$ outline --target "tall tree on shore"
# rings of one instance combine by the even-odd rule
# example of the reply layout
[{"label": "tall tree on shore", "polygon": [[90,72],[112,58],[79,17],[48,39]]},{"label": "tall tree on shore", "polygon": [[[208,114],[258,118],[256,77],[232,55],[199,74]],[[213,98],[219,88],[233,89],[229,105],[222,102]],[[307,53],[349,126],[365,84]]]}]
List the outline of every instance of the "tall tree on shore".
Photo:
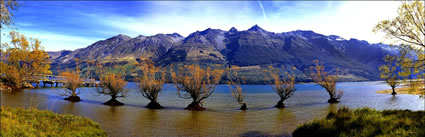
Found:
[{"label": "tall tree on shore", "polygon": [[138,82],[138,84],[140,93],[146,98],[150,100],[150,103],[145,107],[152,109],[159,109],[163,108],[158,102],[158,97],[163,87],[163,85],[166,79],[165,78],[165,72],[162,68],[158,67],[155,66],[153,62],[149,59],[145,58],[141,58],[142,62],[141,61],[140,70],[141,68],[143,74],[138,77],[139,84]]},{"label": "tall tree on shore", "polygon": [[0,3],[0,28],[1,30],[4,26],[4,25],[8,26],[13,23],[13,15],[14,17],[13,11],[18,10],[16,9],[20,6],[19,5],[16,0],[1,0]]},{"label": "tall tree on shore", "polygon": [[339,100],[342,96],[343,95],[343,91],[341,90],[337,90],[336,88],[336,84],[338,79],[338,75],[336,74],[330,74],[324,70],[326,69],[325,68],[322,63],[321,64],[318,60],[314,60],[315,65],[314,67],[310,67],[310,76],[315,83],[323,88],[325,88],[328,93],[330,97],[330,98],[328,101],[328,103],[336,103],[340,102]]},{"label": "tall tree on shore", "polygon": [[424,92],[425,94],[425,88],[424,90],[425,83],[420,83],[424,81],[423,79],[425,75],[425,73],[421,73],[421,69],[425,69],[425,68],[421,67],[421,63],[414,62],[413,59],[415,59],[417,54],[416,54],[404,49],[402,49],[398,57],[399,63],[400,71],[398,71],[398,75],[403,78],[403,82],[407,84],[404,85],[407,86],[408,92],[411,94],[421,94],[421,89],[423,94]]},{"label": "tall tree on shore", "polygon": [[[405,80],[410,82],[414,81],[417,83],[422,81],[425,86],[425,80],[423,80],[425,73],[425,12],[424,5],[423,1],[418,0],[414,1],[403,1],[397,12],[398,16],[392,19],[385,20],[381,21],[374,27],[373,32],[384,32],[386,40],[391,42],[394,46],[400,49],[401,53],[403,52],[414,55],[406,59],[401,58],[402,57],[409,57],[407,56],[399,56],[403,63],[399,66],[405,71],[402,74]],[[421,89],[424,95],[425,93],[425,87],[422,86]],[[414,70],[412,71],[407,71],[409,70]],[[413,71],[415,70],[420,70],[418,71]],[[416,74],[412,74],[416,72]]]},{"label": "tall tree on shore", "polygon": [[35,81],[39,80],[40,76],[39,75],[47,74],[51,74],[50,67],[50,62],[48,54],[44,51],[41,45],[41,42],[37,39],[28,38],[21,34],[12,30],[9,34],[11,40],[10,44],[6,43],[3,43],[0,52],[1,60],[0,64],[1,68],[1,78],[2,82],[15,88],[15,89],[19,89],[23,87],[28,87],[30,81]]},{"label": "tall tree on shore", "polygon": [[399,77],[397,67],[400,65],[396,62],[399,60],[396,56],[393,56],[387,55],[384,59],[386,63],[387,64],[382,65],[379,69],[381,73],[381,78],[385,80],[385,81],[392,89],[392,95],[396,95],[397,93],[396,94],[395,88],[401,84]]},{"label": "tall tree on shore", "polygon": [[173,82],[177,89],[178,96],[185,99],[193,99],[192,103],[188,105],[185,109],[197,111],[202,111],[206,109],[202,105],[202,101],[212,95],[214,91],[216,86],[221,79],[224,70],[220,69],[212,69],[208,66],[205,70],[198,65],[195,64],[191,65],[184,65],[183,67],[179,67],[177,72],[172,70],[171,74]]},{"label": "tall tree on shore", "polygon": [[228,84],[229,89],[231,92],[231,94],[240,105],[241,103],[241,110],[247,110],[247,106],[245,102],[244,101],[243,90],[241,86],[242,83],[243,85],[243,80],[240,75],[239,77],[238,70],[239,72],[239,67],[235,66],[231,66],[228,71],[227,73],[228,81],[227,86]]}]

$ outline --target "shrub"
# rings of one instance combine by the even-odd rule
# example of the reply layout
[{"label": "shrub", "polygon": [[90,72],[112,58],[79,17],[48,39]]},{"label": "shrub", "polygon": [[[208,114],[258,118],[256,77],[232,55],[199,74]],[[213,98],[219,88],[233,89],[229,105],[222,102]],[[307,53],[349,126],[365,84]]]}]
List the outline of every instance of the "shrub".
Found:
[{"label": "shrub", "polygon": [[30,109],[28,110],[20,108],[16,108],[6,107],[2,106],[0,113],[1,114],[0,129],[1,129],[0,136],[26,136],[30,137],[43,136],[60,136],[69,137],[73,136],[84,137],[106,137],[106,134],[104,130],[102,130],[98,124],[89,119],[78,116],[67,114],[56,114],[50,111],[44,110]]},{"label": "shrub", "polygon": [[303,137],[307,136],[314,137],[320,137],[324,136],[331,137],[349,137],[353,136],[360,137],[383,136],[404,137],[425,136],[425,111],[419,111],[415,112],[408,110],[393,110],[377,111],[372,109],[366,108],[361,109],[351,110],[347,108],[341,108],[336,113],[330,112],[327,117],[319,120],[314,120],[314,121],[303,125],[297,128],[293,133],[293,137]]}]

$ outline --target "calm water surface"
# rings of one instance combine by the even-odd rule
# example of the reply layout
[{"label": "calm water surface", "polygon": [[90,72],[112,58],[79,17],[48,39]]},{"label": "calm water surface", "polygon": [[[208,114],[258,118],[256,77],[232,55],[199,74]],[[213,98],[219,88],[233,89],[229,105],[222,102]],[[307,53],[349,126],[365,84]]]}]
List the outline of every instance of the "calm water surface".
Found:
[{"label": "calm water surface", "polygon": [[76,103],[65,101],[61,95],[64,89],[56,88],[47,88],[31,89],[12,94],[5,93],[1,92],[1,105],[5,106],[20,107],[36,107],[40,109],[47,109],[59,113],[73,114],[87,117],[99,123],[103,129],[105,129],[109,136],[246,136],[254,135],[260,133],[271,135],[290,135],[293,130],[300,124],[319,118],[323,117],[330,111],[334,111],[338,108],[345,106],[352,108],[368,107],[380,110],[385,109],[399,109],[424,110],[424,100],[414,95],[399,95],[395,96],[378,94],[374,91],[390,88],[382,82],[351,82],[347,83],[339,83],[337,87],[345,91],[340,103],[333,105],[327,103],[328,95],[325,90],[312,84],[303,84],[297,85],[297,90],[294,96],[284,102],[287,108],[283,109],[275,109],[273,107],[279,99],[276,93],[273,92],[270,86],[264,85],[244,85],[245,97],[249,110],[245,111],[237,110],[240,106],[231,96],[226,86],[222,85],[218,86],[216,92],[209,98],[205,100],[204,105],[208,110],[201,112],[187,111],[183,109],[192,101],[187,99],[178,98],[175,90],[172,85],[166,85],[164,91],[159,98],[159,103],[165,107],[165,109],[159,110],[150,110],[143,107],[150,102],[141,96],[136,89],[136,83],[128,83],[129,93],[129,97],[118,99],[127,105],[124,106],[112,107],[101,104],[109,99],[109,96],[100,95],[96,95],[93,88],[82,88],[83,93],[79,95],[83,101]]}]

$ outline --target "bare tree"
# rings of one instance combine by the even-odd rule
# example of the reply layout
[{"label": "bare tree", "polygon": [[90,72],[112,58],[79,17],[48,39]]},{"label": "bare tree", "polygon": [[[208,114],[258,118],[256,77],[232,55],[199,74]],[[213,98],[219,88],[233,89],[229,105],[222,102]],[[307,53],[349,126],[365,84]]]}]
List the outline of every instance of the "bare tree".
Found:
[{"label": "bare tree", "polygon": [[100,83],[99,84],[96,88],[97,93],[111,96],[110,100],[104,103],[106,105],[117,106],[124,105],[124,104],[115,99],[119,98],[126,97],[127,90],[125,88],[127,81],[125,81],[123,76],[121,74],[117,74],[110,72],[105,71],[103,67],[99,64],[97,67],[97,72],[99,76]]},{"label": "bare tree", "polygon": [[328,103],[338,103],[343,94],[343,92],[342,90],[338,90],[337,92],[336,86],[338,75],[333,75],[327,74],[329,73],[325,71],[325,68],[322,63],[321,63],[317,60],[315,60],[315,67],[310,67],[311,71],[310,76],[315,83],[323,88],[325,88],[328,93],[330,97],[330,98],[328,101]]},{"label": "bare tree", "polygon": [[285,76],[288,78],[281,78],[279,74],[280,74],[280,71],[276,69],[271,66],[269,66],[269,68],[268,72],[270,72],[273,81],[272,88],[278,95],[279,95],[280,99],[275,106],[277,108],[285,108],[284,101],[289,98],[294,94],[296,90],[295,85],[295,77],[287,72],[285,72]]},{"label": "bare tree", "polygon": [[139,79],[139,85],[138,83],[140,93],[146,98],[150,100],[150,103],[145,107],[152,109],[159,109],[163,108],[157,101],[159,94],[161,91],[163,87],[163,85],[165,81],[165,73],[162,68],[156,67],[154,66],[153,62],[148,59],[144,58],[142,58],[142,64],[140,67],[143,73],[143,75],[139,76],[138,81]]},{"label": "bare tree", "polygon": [[247,106],[245,102],[244,101],[243,90],[241,86],[241,85],[243,82],[243,80],[238,74],[239,67],[235,66],[231,66],[229,70],[228,71],[227,75],[228,79],[229,80],[227,84],[232,95],[239,104],[241,104],[241,110],[247,110]]},{"label": "bare tree", "polygon": [[202,106],[202,101],[210,96],[214,91],[216,86],[221,79],[222,73],[225,71],[221,69],[214,69],[214,70],[209,67],[207,69],[203,69],[198,65],[186,65],[178,68],[178,72],[172,71],[171,74],[173,82],[177,89],[178,96],[185,99],[193,99],[193,102],[184,109],[190,110],[201,111],[206,110]]}]

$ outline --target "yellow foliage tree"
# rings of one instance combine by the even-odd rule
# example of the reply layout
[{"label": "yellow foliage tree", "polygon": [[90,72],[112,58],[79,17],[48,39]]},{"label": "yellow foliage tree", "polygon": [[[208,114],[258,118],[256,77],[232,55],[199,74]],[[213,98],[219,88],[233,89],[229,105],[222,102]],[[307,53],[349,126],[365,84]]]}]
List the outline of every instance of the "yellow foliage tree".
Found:
[{"label": "yellow foliage tree", "polygon": [[119,98],[126,97],[127,91],[125,88],[127,84],[127,82],[121,74],[116,74],[105,70],[103,66],[99,64],[97,64],[97,69],[96,71],[99,77],[100,82],[98,87],[97,85],[96,89],[97,93],[105,95],[111,96],[110,100],[104,103],[106,105],[117,106],[124,105],[124,104],[115,99]]},{"label": "yellow foliage tree", "polygon": [[158,67],[156,67],[150,59],[145,58],[141,58],[142,62],[140,66],[141,71],[142,70],[143,74],[138,77],[139,83],[139,85],[138,83],[140,93],[146,98],[150,100],[150,103],[145,107],[152,109],[159,109],[163,108],[157,101],[159,94],[161,91],[163,87],[163,85],[165,81],[165,72],[162,68]]},{"label": "yellow foliage tree", "polygon": [[325,88],[328,93],[330,97],[330,98],[328,101],[328,103],[337,103],[342,96],[343,95],[343,91],[342,90],[338,90],[337,92],[336,85],[338,79],[338,75],[336,74],[332,75],[325,71],[325,68],[322,63],[321,64],[318,60],[314,60],[315,65],[314,67],[310,67],[311,71],[310,76],[315,83],[323,88]]},{"label": "yellow foliage tree", "polygon": [[9,35],[11,39],[11,44],[6,43],[2,44],[1,55],[1,64],[2,82],[10,85],[17,89],[24,87],[28,87],[28,83],[34,81],[38,81],[40,77],[39,75],[47,74],[51,74],[50,67],[50,62],[48,54],[42,49],[41,42],[37,39],[27,38],[23,35],[18,33],[19,32],[12,31]]},{"label": "yellow foliage tree", "polygon": [[78,88],[82,83],[83,82],[80,77],[80,75],[76,72],[63,72],[59,74],[63,79],[63,87],[65,88],[65,92],[64,96],[68,96],[69,97],[64,99],[67,100],[71,101],[76,102],[80,101],[80,97],[77,95],[81,93],[80,92],[78,89]]},{"label": "yellow foliage tree", "polygon": [[269,68],[268,73],[269,71],[273,81],[272,87],[275,92],[279,95],[280,99],[276,105],[274,106],[277,108],[284,108],[285,106],[283,102],[294,94],[296,90],[295,85],[295,76],[290,74],[287,72],[285,72],[285,76],[288,78],[281,78],[279,74],[281,73],[280,71],[271,66],[269,66]]},{"label": "yellow foliage tree", "polygon": [[17,10],[17,7],[19,7],[19,5],[16,0],[1,0],[0,3],[0,28],[1,30],[4,26],[2,25],[6,25],[7,26],[13,23],[13,18],[12,20],[13,15],[12,11]]},{"label": "yellow foliage tree", "polygon": [[[225,71],[221,69],[212,69],[208,66],[207,69],[203,69],[198,65],[195,64],[191,65],[186,65],[178,68],[178,72],[174,71],[171,72],[172,79],[177,89],[178,96],[185,99],[193,99],[193,102],[184,109],[190,110],[201,111],[206,110],[202,106],[202,101],[210,96],[214,91],[216,86],[219,82],[221,80],[222,74]],[[185,93],[180,93],[183,91]]]},{"label": "yellow foliage tree", "polygon": [[227,86],[228,84],[229,89],[231,92],[231,94],[235,99],[238,103],[242,105],[240,109],[243,110],[247,110],[247,106],[245,102],[244,101],[243,90],[241,86],[242,83],[243,85],[243,79],[239,76],[238,71],[239,71],[239,67],[235,66],[231,66],[228,70],[227,76],[229,81],[228,80]]},{"label": "yellow foliage tree", "polygon": [[398,75],[403,78],[404,83],[407,83],[404,85],[408,87],[408,92],[411,94],[425,93],[424,90],[425,83],[422,83],[425,75],[425,73],[421,72],[423,68],[424,67],[420,67],[424,64],[417,62],[413,61],[417,54],[413,53],[408,50],[402,50],[400,51],[400,55],[398,56],[399,64],[401,71],[398,72]]},{"label": "yellow foliage tree", "polygon": [[387,55],[384,59],[386,63],[387,64],[382,65],[379,69],[381,73],[381,78],[385,80],[385,81],[392,89],[392,95],[396,95],[397,94],[395,90],[396,87],[400,85],[399,77],[397,72],[397,66],[399,66],[399,63],[396,62],[399,60],[396,56],[393,56]]},{"label": "yellow foliage tree", "polygon": [[[404,70],[401,73],[405,79],[405,81],[410,81],[409,85],[411,86],[410,90],[421,90],[425,95],[425,80],[423,80],[425,71],[425,12],[424,5],[423,1],[418,0],[414,1],[403,1],[401,6],[398,9],[398,16],[393,19],[385,20],[381,21],[374,27],[373,32],[383,32],[386,39],[391,41],[396,47],[401,49],[401,54],[407,51],[409,55],[413,52],[414,56],[407,59],[402,59],[402,63],[400,67]],[[419,70],[419,72],[415,74],[415,70]],[[412,81],[414,81],[417,84],[412,84]],[[423,84],[419,84],[422,80]],[[421,86],[415,86],[417,85],[423,85]],[[402,58],[403,56],[398,57]]]}]

